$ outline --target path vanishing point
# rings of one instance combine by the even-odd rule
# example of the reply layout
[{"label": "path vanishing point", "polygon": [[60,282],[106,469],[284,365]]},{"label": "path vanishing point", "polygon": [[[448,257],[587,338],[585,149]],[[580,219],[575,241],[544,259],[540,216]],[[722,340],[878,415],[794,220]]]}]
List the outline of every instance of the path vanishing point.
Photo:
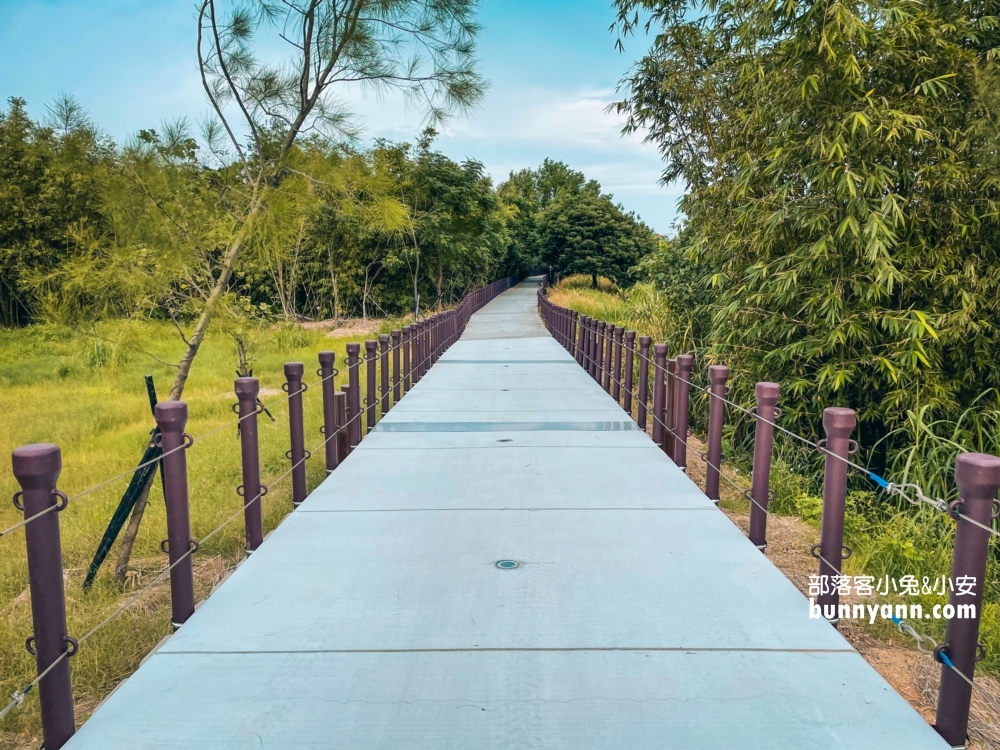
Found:
[{"label": "path vanishing point", "polygon": [[806,600],[548,333],[536,314],[537,279],[529,279],[476,312],[462,336],[346,460],[93,714],[65,747],[75,750],[414,748],[702,749],[755,748],[916,750],[949,747],[828,622],[809,618]]}]

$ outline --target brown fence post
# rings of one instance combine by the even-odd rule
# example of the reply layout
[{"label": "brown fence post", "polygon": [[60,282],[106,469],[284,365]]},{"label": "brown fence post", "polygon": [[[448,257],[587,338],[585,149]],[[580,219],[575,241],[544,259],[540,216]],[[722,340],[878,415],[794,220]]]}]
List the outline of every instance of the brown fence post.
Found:
[{"label": "brown fence post", "polygon": [[349,384],[348,395],[348,403],[349,439],[351,451],[361,443],[361,420],[359,416],[361,412],[360,395],[360,375],[359,371],[360,365],[360,343],[347,343],[346,348],[348,359]]},{"label": "brown fence post", "polygon": [[665,389],[666,393],[664,407],[664,417],[665,423],[670,429],[665,433],[664,449],[668,456],[674,457],[677,443],[674,432],[676,419],[675,412],[676,403],[677,371],[677,358],[669,358],[667,362],[667,374],[665,378]]},{"label": "brown fence post", "polygon": [[400,353],[402,334],[401,330],[394,330],[391,332],[392,340],[392,374],[393,404],[398,403],[401,397],[400,366]]},{"label": "brown fence post", "polygon": [[302,398],[305,388],[302,382],[304,371],[304,365],[298,361],[284,364],[284,373],[287,381],[283,386],[283,390],[289,394],[288,405],[290,440],[290,449],[286,454],[292,465],[292,500],[295,507],[305,500],[307,493],[305,460],[307,453],[305,449],[303,405]]},{"label": "brown fence post", "polygon": [[601,343],[601,359],[600,363],[601,377],[601,384],[604,390],[610,394],[611,376],[612,348],[612,340],[613,326],[609,323],[602,322],[600,325]]},{"label": "brown fence post", "polygon": [[771,382],[758,382],[755,388],[756,401],[755,428],[750,515],[748,537],[762,552],[766,547],[767,510],[770,499],[769,481],[772,453],[773,435],[773,424],[778,413],[775,406],[779,396],[779,385]]},{"label": "brown fence post", "polygon": [[331,351],[323,351],[318,354],[320,366],[318,373],[321,379],[324,422],[321,431],[325,438],[324,444],[326,469],[328,473],[336,469],[339,461],[338,450],[338,442],[335,437],[336,433],[335,380],[334,370],[335,354]]},{"label": "brown fence post", "polygon": [[365,340],[366,353],[365,357],[366,373],[366,396],[365,400],[366,422],[368,433],[372,430],[376,423],[376,408],[377,404],[376,387],[377,365],[377,340]]},{"label": "brown fence post", "polygon": [[586,319],[586,315],[578,315],[577,320],[577,324],[575,355],[576,360],[581,366],[585,366],[585,339]]},{"label": "brown fence post", "polygon": [[717,503],[720,497],[719,490],[722,456],[722,435],[724,427],[724,402],[726,383],[728,376],[728,367],[723,365],[711,365],[709,369],[710,390],[709,399],[709,414],[708,423],[705,492],[707,497]]},{"label": "brown fence post", "polygon": [[351,390],[349,385],[341,385],[341,393],[336,394],[336,403],[338,411],[338,422],[339,426],[338,431],[339,452],[342,462],[351,453],[351,432],[353,428],[353,423],[350,423],[350,409],[351,399],[350,392]]},{"label": "brown fence post", "polygon": [[163,453],[162,462],[167,532],[167,539],[161,543],[161,550],[167,552],[170,565],[170,582],[172,611],[171,622],[174,629],[179,628],[193,613],[195,608],[192,555],[187,553],[197,551],[197,543],[190,535],[188,484],[186,460],[186,449],[190,439],[184,432],[188,416],[187,403],[176,401],[168,401],[157,404],[154,409],[155,420],[161,432],[159,438]]},{"label": "brown fence post", "polygon": [[821,586],[824,580],[831,582],[830,577],[840,575],[843,556],[843,535],[848,466],[845,462],[850,453],[850,436],[856,424],[855,410],[831,406],[823,411],[823,426],[827,437],[819,443],[820,447],[826,454],[824,472],[823,503],[820,544],[813,547],[812,554],[818,558],[821,592],[817,599],[824,617],[835,625],[839,619],[838,613],[839,595],[837,586]]},{"label": "brown fence post", "polygon": [[621,402],[622,357],[622,351],[624,328],[615,326],[613,333],[613,341],[614,345],[613,352],[612,374],[611,378],[612,386],[612,396],[617,403]]},{"label": "brown fence post", "polygon": [[673,425],[673,437],[675,442],[674,461],[681,469],[686,469],[687,448],[686,444],[688,427],[689,401],[689,389],[693,368],[693,356],[686,354],[677,355],[677,379],[675,385],[674,413],[672,421]]},{"label": "brown fence post", "polygon": [[413,326],[412,331],[412,342],[413,346],[412,355],[412,381],[414,385],[419,381],[421,374],[421,361],[423,354],[422,350],[423,328],[423,321],[416,321]]},{"label": "brown fence post", "polygon": [[238,401],[237,405],[240,422],[239,431],[241,446],[242,483],[236,492],[243,498],[245,526],[246,554],[250,555],[263,542],[261,500],[266,491],[260,480],[260,467],[258,425],[257,417],[258,411],[259,380],[251,377],[242,377],[235,380],[235,391]]},{"label": "brown fence post", "polygon": [[658,343],[654,345],[653,403],[652,408],[652,441],[662,447],[664,436],[665,415],[664,402],[665,393],[664,378],[667,350],[667,345]]},{"label": "brown fence post", "polygon": [[384,416],[388,411],[390,407],[390,399],[389,340],[390,338],[388,334],[381,334],[379,337],[380,351],[380,391],[381,415]]},{"label": "brown fence post", "polygon": [[636,332],[628,330],[624,334],[624,386],[623,409],[631,415],[633,397],[632,393],[634,384],[634,348]]},{"label": "brown fence post", "polygon": [[411,326],[405,326],[402,330],[402,390],[404,394],[410,390],[412,373],[411,372],[411,350],[412,346],[411,331]]},{"label": "brown fence post", "polygon": [[637,407],[637,425],[645,432],[647,419],[648,389],[649,350],[652,340],[650,336],[639,336],[639,371],[638,376],[639,380],[637,398],[638,402]]},{"label": "brown fence post", "polygon": [[52,669],[38,682],[44,746],[56,750],[62,747],[75,732],[74,708],[69,657],[76,653],[79,644],[68,635],[60,533],[58,513],[67,505],[66,495],[55,489],[61,469],[61,451],[56,445],[37,444],[16,448],[12,454],[13,473],[22,490],[14,495],[14,506],[23,511],[25,521],[39,516],[24,526],[33,628],[33,634],[24,645],[35,656],[37,675]]},{"label": "brown fence post", "polygon": [[949,512],[956,521],[952,581],[971,582],[971,592],[965,593],[957,586],[951,591],[949,606],[957,613],[972,611],[973,617],[952,617],[947,620],[945,640],[935,651],[935,657],[943,663],[936,717],[935,729],[952,747],[963,747],[966,742],[975,664],[982,654],[978,639],[987,572],[991,528],[1000,482],[1000,458],[988,454],[965,453],[956,458],[955,477],[960,499],[949,505]]}]

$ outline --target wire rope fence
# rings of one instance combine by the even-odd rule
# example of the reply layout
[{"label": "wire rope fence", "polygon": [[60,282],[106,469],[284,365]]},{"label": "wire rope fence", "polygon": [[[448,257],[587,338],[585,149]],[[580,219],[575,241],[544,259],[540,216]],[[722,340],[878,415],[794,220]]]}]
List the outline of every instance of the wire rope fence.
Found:
[{"label": "wire rope fence", "polygon": [[[76,718],[70,662],[90,640],[169,581],[170,628],[176,632],[195,612],[197,596],[193,562],[199,550],[243,519],[243,550],[247,558],[265,542],[264,500],[275,487],[290,485],[291,507],[296,508],[309,496],[309,461],[315,458],[323,466],[312,473],[321,477],[333,473],[421,379],[444,352],[460,337],[473,313],[518,282],[521,276],[511,276],[470,292],[455,306],[363,343],[349,343],[339,371],[332,351],[319,352],[316,380],[305,380],[306,366],[299,361],[284,364],[283,396],[263,404],[258,377],[238,377],[234,383],[233,418],[194,437],[186,432],[189,406],[180,400],[158,403],[154,410],[156,425],[150,443],[159,451],[154,458],[117,473],[69,496],[58,488],[63,458],[59,447],[50,443],[18,447],[12,454],[13,473],[21,489],[14,494],[13,503],[24,518],[0,531],[0,544],[10,544],[18,532],[24,535],[33,631],[24,646],[35,661],[35,678],[24,682],[0,709],[0,722],[37,692],[45,748],[59,750],[75,732]],[[165,512],[166,537],[159,546],[168,563],[129,595],[103,613],[78,637],[71,636],[67,621],[65,581],[60,530],[60,512],[153,465],[161,469]],[[232,431],[238,436],[240,482],[234,489],[241,502],[217,524],[197,538],[192,532],[192,493],[189,485],[188,456],[196,457],[211,438]],[[259,416],[280,405],[287,411],[285,467],[280,470],[262,459]],[[318,441],[309,441],[306,429],[307,398],[312,400],[320,420]],[[337,390],[336,378],[347,380]],[[273,475],[265,482],[261,476],[269,472]]]},{"label": "wire rope fence", "polygon": [[[894,483],[851,459],[859,447],[852,435],[858,419],[853,409],[837,407],[824,408],[822,421],[825,437],[817,442],[780,424],[780,383],[762,382],[755,384],[755,406],[746,406],[727,398],[729,370],[725,365],[710,365],[704,373],[694,374],[694,357],[684,352],[669,358],[666,344],[654,343],[651,338],[551,302],[544,280],[538,291],[538,312],[551,334],[681,470],[686,470],[692,453],[691,404],[694,395],[707,401],[705,450],[696,452],[705,466],[704,492],[711,501],[720,502],[720,482],[724,482],[749,502],[749,540],[762,552],[766,549],[768,521],[781,523],[817,561],[817,596],[809,601],[835,628],[841,618],[851,618],[857,606],[841,602],[843,563],[853,552],[844,543],[848,472],[859,473],[888,495],[897,496],[914,506],[927,506],[956,523],[944,641],[938,643],[906,621],[906,605],[899,605],[890,618],[900,632],[913,638],[919,648],[942,665],[934,729],[954,747],[966,746],[973,691],[996,709],[996,702],[974,683],[975,664],[986,656],[979,637],[991,540],[1000,535],[993,523],[1000,514],[1000,457],[975,453],[959,454],[954,470],[959,499],[950,502],[928,495],[915,483]],[[820,544],[811,544],[789,521],[768,508],[775,496],[770,481],[776,432],[821,458],[824,464]],[[749,488],[724,469],[723,440],[727,407],[753,422],[753,454]]]}]

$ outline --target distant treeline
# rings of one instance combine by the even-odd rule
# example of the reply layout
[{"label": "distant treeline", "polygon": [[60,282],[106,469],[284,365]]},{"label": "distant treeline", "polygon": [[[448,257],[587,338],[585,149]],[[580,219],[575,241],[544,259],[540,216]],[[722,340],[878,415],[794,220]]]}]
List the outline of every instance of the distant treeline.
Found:
[{"label": "distant treeline", "polygon": [[[244,246],[226,291],[228,316],[326,319],[344,316],[393,316],[453,303],[470,289],[545,262],[558,270],[629,281],[632,267],[655,246],[653,233],[634,216],[625,214],[594,181],[560,163],[547,160],[538,170],[521,170],[496,187],[478,160],[457,162],[432,148],[436,133],[428,128],[413,144],[379,141],[364,149],[306,138],[298,143],[281,174],[271,179],[265,205],[239,240]],[[225,263],[222,254],[234,243],[234,213],[246,211],[240,163],[218,158],[194,140],[183,123],[145,131],[117,145],[68,97],[52,104],[43,122],[30,118],[23,99],[12,98],[0,118],[0,326],[18,326],[39,320],[65,322],[145,315],[184,322],[196,316]]]}]

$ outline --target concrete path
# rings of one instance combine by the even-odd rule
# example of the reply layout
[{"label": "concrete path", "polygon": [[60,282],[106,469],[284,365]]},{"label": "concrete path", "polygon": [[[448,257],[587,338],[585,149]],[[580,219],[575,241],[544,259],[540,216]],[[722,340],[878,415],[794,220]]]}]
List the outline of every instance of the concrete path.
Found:
[{"label": "concrete path", "polygon": [[535,312],[535,283],[509,290],[474,316],[462,337],[349,458],[85,724],[68,749],[402,748],[619,750],[657,748],[940,749],[948,746],[830,625],[808,618],[807,601],[545,332]]}]

